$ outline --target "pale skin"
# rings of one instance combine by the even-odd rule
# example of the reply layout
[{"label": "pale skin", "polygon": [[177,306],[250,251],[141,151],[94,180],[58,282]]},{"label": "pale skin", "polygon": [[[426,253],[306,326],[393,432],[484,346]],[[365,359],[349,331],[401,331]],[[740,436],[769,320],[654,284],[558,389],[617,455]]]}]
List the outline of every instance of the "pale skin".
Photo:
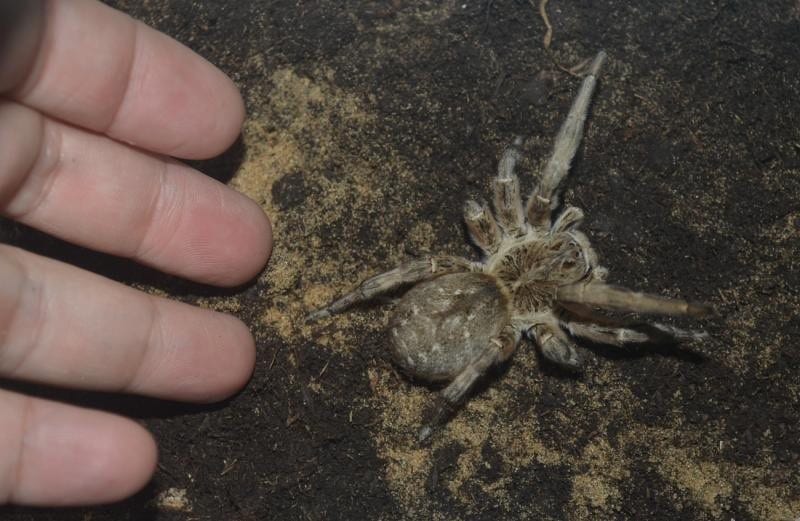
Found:
[{"label": "pale skin", "polygon": [[[171,158],[207,158],[223,152],[237,137],[245,114],[241,96],[232,82],[220,71],[182,45],[123,14],[91,0],[33,1],[0,0],[0,211],[5,216],[79,245],[131,259],[159,270],[207,284],[230,287],[248,281],[261,270],[271,252],[271,224],[258,206],[247,198]],[[143,293],[72,266],[0,244],[0,377],[60,386],[129,393],[194,402],[211,402],[231,395],[248,382],[255,359],[254,340],[245,325],[233,317]],[[0,503],[59,506],[117,501],[139,490],[154,472],[157,454],[153,438],[139,423],[115,415],[26,396],[0,389]]]}]

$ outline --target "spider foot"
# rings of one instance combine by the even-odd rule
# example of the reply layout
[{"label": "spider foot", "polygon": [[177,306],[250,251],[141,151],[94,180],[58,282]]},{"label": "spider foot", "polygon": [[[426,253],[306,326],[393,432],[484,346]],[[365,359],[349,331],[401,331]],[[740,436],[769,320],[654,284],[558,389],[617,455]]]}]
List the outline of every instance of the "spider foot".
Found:
[{"label": "spider foot", "polygon": [[314,311],[305,316],[305,323],[310,323],[318,321],[332,316],[332,314],[329,310],[327,306]]},{"label": "spider foot", "polygon": [[434,431],[447,422],[447,420],[455,413],[455,406],[439,396],[432,419],[420,428],[417,434],[418,443],[424,443],[429,440]]}]

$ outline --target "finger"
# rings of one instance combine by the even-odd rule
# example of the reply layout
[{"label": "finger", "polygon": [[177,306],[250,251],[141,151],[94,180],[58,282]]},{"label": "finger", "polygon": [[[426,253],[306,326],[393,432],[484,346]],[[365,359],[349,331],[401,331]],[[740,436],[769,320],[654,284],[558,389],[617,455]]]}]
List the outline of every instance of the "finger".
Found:
[{"label": "finger", "polygon": [[0,101],[0,213],[67,240],[90,248],[133,259],[164,271],[212,284],[233,285],[249,280],[264,266],[271,249],[270,223],[259,206],[244,196],[182,164],[144,153],[107,138],[48,119],[23,105]]},{"label": "finger", "polygon": [[[185,158],[212,157],[225,149],[238,137],[244,116],[243,102],[234,84],[220,71],[183,45],[120,12],[92,0],[36,0],[27,8],[17,8],[17,30],[9,32],[0,48],[0,77],[9,78],[0,83],[0,87],[10,87],[9,96],[54,117],[152,151]],[[25,56],[29,56],[27,67],[20,64]]]},{"label": "finger", "polygon": [[179,400],[207,402],[224,398],[241,388],[251,376],[255,358],[254,341],[245,325],[232,316],[149,295],[74,267],[8,246],[0,246],[0,342],[0,376],[37,381],[64,386],[110,391],[129,392]]},{"label": "finger", "polygon": [[8,502],[31,505],[61,506],[112,502],[133,494],[147,482],[156,468],[156,446],[151,436],[141,427],[133,421],[107,413],[88,410],[0,390],[0,466],[0,504]]}]

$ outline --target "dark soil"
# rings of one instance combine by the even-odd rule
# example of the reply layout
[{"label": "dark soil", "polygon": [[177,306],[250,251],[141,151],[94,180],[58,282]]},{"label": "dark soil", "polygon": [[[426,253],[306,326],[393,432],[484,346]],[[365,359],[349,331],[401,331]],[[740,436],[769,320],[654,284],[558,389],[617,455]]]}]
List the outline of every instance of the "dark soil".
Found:
[{"label": "dark soil", "polygon": [[[246,98],[250,115],[240,142],[224,157],[195,165],[256,199],[275,221],[276,248],[267,270],[256,282],[233,292],[200,287],[54,241],[28,230],[5,228],[14,243],[88,267],[139,287],[166,290],[180,299],[232,312],[248,322],[257,338],[260,359],[249,387],[224,404],[200,407],[128,397],[22,389],[139,417],[157,436],[161,450],[160,470],[144,492],[116,506],[61,511],[7,508],[0,511],[3,520],[520,519],[655,519],[794,520],[800,516],[800,64],[800,4],[797,0],[715,1],[550,0],[547,8],[555,35],[549,51],[543,49],[544,24],[528,0],[198,2],[194,1],[109,2],[185,43],[233,76]],[[539,169],[580,82],[563,71],[603,49],[609,53],[580,154],[565,187],[564,200],[586,210],[586,230],[616,284],[716,304],[723,316],[703,324],[712,339],[678,349],[584,347],[585,369],[575,377],[554,370],[525,345],[508,365],[495,371],[428,447],[417,444],[413,436],[433,399],[432,390],[399,376],[390,363],[383,331],[389,306],[369,306],[319,324],[304,325],[303,315],[367,276],[429,251],[472,256],[459,220],[465,198],[486,195],[500,152],[517,134],[525,138],[526,173]],[[161,494],[170,489],[185,493],[185,503],[168,503]]]}]

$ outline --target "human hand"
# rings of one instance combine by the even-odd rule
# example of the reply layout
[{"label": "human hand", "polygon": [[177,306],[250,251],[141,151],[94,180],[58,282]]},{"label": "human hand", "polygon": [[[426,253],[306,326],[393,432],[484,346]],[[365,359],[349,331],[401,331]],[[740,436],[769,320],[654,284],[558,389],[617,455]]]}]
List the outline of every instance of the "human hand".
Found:
[{"label": "human hand", "polygon": [[[233,285],[249,280],[264,266],[271,249],[270,223],[257,204],[221,184],[167,157],[202,158],[219,154],[237,138],[245,111],[235,85],[217,69],[173,40],[115,10],[91,0],[0,1],[0,213],[81,246],[129,258],[158,269],[208,284]],[[236,391],[250,378],[254,362],[254,342],[245,325],[233,317],[145,294],[78,268],[0,244],[0,376],[58,385],[201,402],[218,400]],[[0,502],[36,505],[71,505],[114,501],[139,490],[154,472],[157,451],[152,437],[138,424],[122,417],[0,390]]]}]

